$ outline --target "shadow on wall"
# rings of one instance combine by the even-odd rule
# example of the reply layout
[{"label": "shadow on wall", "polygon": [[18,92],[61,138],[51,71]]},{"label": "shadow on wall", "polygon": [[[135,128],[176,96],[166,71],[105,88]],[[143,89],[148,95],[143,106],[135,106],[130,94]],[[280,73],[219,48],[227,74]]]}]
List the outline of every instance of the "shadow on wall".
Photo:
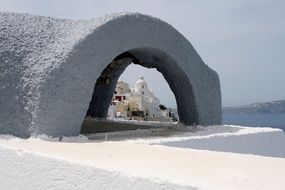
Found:
[{"label": "shadow on wall", "polygon": [[141,49],[136,49],[123,53],[118,56],[106,67],[97,80],[95,85],[94,90],[90,104],[85,117],[100,118],[106,118],[109,106],[111,102],[116,85],[119,78],[128,66],[132,63],[148,68],[156,68],[158,72],[160,72],[168,83],[170,88],[173,92],[176,99],[179,117],[181,122],[187,125],[191,125],[196,124],[200,122],[192,88],[191,82],[185,73],[171,57],[163,52],[159,50],[152,48],[139,48]]},{"label": "shadow on wall", "polygon": [[208,138],[185,140],[187,141],[170,142],[162,143],[162,145],[173,147],[190,148],[195,149],[216,151],[225,152],[229,152],[247,154],[251,154],[264,156],[285,158],[285,140],[283,131],[271,131],[273,132],[260,133],[243,135],[229,136],[226,137],[222,136],[217,136]]}]

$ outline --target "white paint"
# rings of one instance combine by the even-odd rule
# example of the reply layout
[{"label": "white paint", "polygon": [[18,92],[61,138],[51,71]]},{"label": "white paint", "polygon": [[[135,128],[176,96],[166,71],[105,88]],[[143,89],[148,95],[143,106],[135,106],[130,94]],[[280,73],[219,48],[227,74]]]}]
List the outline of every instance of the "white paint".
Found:
[{"label": "white paint", "polygon": [[[2,136],[0,143],[0,181],[1,189],[7,189],[11,190],[18,189],[39,189],[212,189],[256,189],[260,190],[264,189],[285,190],[285,184],[284,180],[285,174],[285,159],[251,155],[247,154],[239,154],[179,148],[156,145],[139,144],[138,142],[123,141],[119,142],[92,142],[83,137],[75,138],[63,138],[63,142],[56,142],[57,139],[48,139],[44,140],[36,139],[30,139],[24,140],[9,136]],[[239,134],[242,136],[248,133],[257,135],[265,133],[271,138],[271,146],[276,142],[272,132],[277,132],[278,130],[266,128],[266,129],[254,128]],[[230,135],[222,134],[220,136],[225,136],[230,137]],[[208,136],[210,140],[211,138],[208,130]],[[214,136],[218,136],[217,132]]]}]

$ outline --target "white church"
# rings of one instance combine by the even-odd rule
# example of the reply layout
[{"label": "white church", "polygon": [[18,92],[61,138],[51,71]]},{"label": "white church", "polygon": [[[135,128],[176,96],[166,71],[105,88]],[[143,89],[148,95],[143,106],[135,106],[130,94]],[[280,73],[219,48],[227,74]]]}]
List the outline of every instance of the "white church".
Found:
[{"label": "white church", "polygon": [[161,121],[170,121],[169,112],[164,106],[160,106],[160,102],[158,98],[154,94],[152,90],[148,88],[147,84],[142,75],[135,83],[134,87],[130,87],[129,84],[122,81],[118,81],[115,89],[111,104],[108,111],[108,117],[115,118],[115,117],[119,118],[130,119],[140,120]]}]

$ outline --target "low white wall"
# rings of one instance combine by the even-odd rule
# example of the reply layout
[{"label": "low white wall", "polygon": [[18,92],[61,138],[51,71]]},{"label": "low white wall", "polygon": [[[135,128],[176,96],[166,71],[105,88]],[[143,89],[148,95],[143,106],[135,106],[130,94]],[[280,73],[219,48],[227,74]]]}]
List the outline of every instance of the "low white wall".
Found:
[{"label": "low white wall", "polygon": [[0,190],[31,190],[35,189],[40,190],[90,190],[98,189],[111,190],[115,189],[118,190],[125,190],[129,189],[136,190],[143,190],[174,189],[180,190],[189,189],[187,190],[195,189],[188,186],[184,186],[154,179],[152,180],[144,178],[136,177],[119,172],[103,169],[96,168],[89,165],[74,163],[67,160],[61,160],[50,157],[42,156],[24,151],[0,147]]},{"label": "low white wall", "polygon": [[130,141],[140,144],[165,145],[171,147],[175,147],[204,150],[227,152],[257,155],[275,157],[280,157],[285,158],[285,135],[283,130],[281,129],[265,127],[251,127],[228,125],[222,125],[218,126],[211,126],[205,127],[197,126],[198,130],[195,132],[187,132],[180,134],[174,135],[167,137],[154,138],[150,138],[131,140]]},{"label": "low white wall", "polygon": [[[285,136],[282,130],[273,129],[213,126],[201,131],[178,136],[115,142],[103,142],[89,141],[85,138],[63,138],[63,142],[58,142],[58,139],[20,139],[13,137],[0,137],[0,190],[60,189],[77,190],[94,189],[130,189],[134,190],[165,189],[208,189],[212,190],[219,189],[226,190],[230,189],[285,190],[285,161],[284,156]],[[203,149],[224,151],[220,152],[194,149]],[[276,157],[259,156],[263,154],[269,154]],[[238,154],[229,152],[239,152],[248,154]],[[161,144],[159,145],[148,145],[150,144]],[[162,146],[164,144],[169,146]]]}]

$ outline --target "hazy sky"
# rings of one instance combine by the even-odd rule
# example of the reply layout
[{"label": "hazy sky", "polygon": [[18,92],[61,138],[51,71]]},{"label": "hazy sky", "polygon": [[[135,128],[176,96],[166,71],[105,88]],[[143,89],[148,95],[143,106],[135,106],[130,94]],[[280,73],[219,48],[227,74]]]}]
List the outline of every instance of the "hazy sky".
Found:
[{"label": "hazy sky", "polygon": [[[285,99],[285,4],[285,0],[206,0],[104,0],[0,0],[0,11],[5,11],[22,12],[40,15],[64,18],[78,19],[95,18],[109,13],[126,11],[143,13],[155,16],[169,23],[181,32],[192,44],[206,64],[218,72],[221,82],[223,106],[247,104],[255,102],[275,100],[276,99]],[[154,91],[156,95],[160,98],[162,103],[171,106],[175,106],[175,100],[166,83],[160,83],[163,79],[161,76],[157,77],[155,72],[144,69],[137,71],[135,67],[129,67],[122,78],[134,83],[137,77],[141,74],[145,75],[146,80]]]}]

